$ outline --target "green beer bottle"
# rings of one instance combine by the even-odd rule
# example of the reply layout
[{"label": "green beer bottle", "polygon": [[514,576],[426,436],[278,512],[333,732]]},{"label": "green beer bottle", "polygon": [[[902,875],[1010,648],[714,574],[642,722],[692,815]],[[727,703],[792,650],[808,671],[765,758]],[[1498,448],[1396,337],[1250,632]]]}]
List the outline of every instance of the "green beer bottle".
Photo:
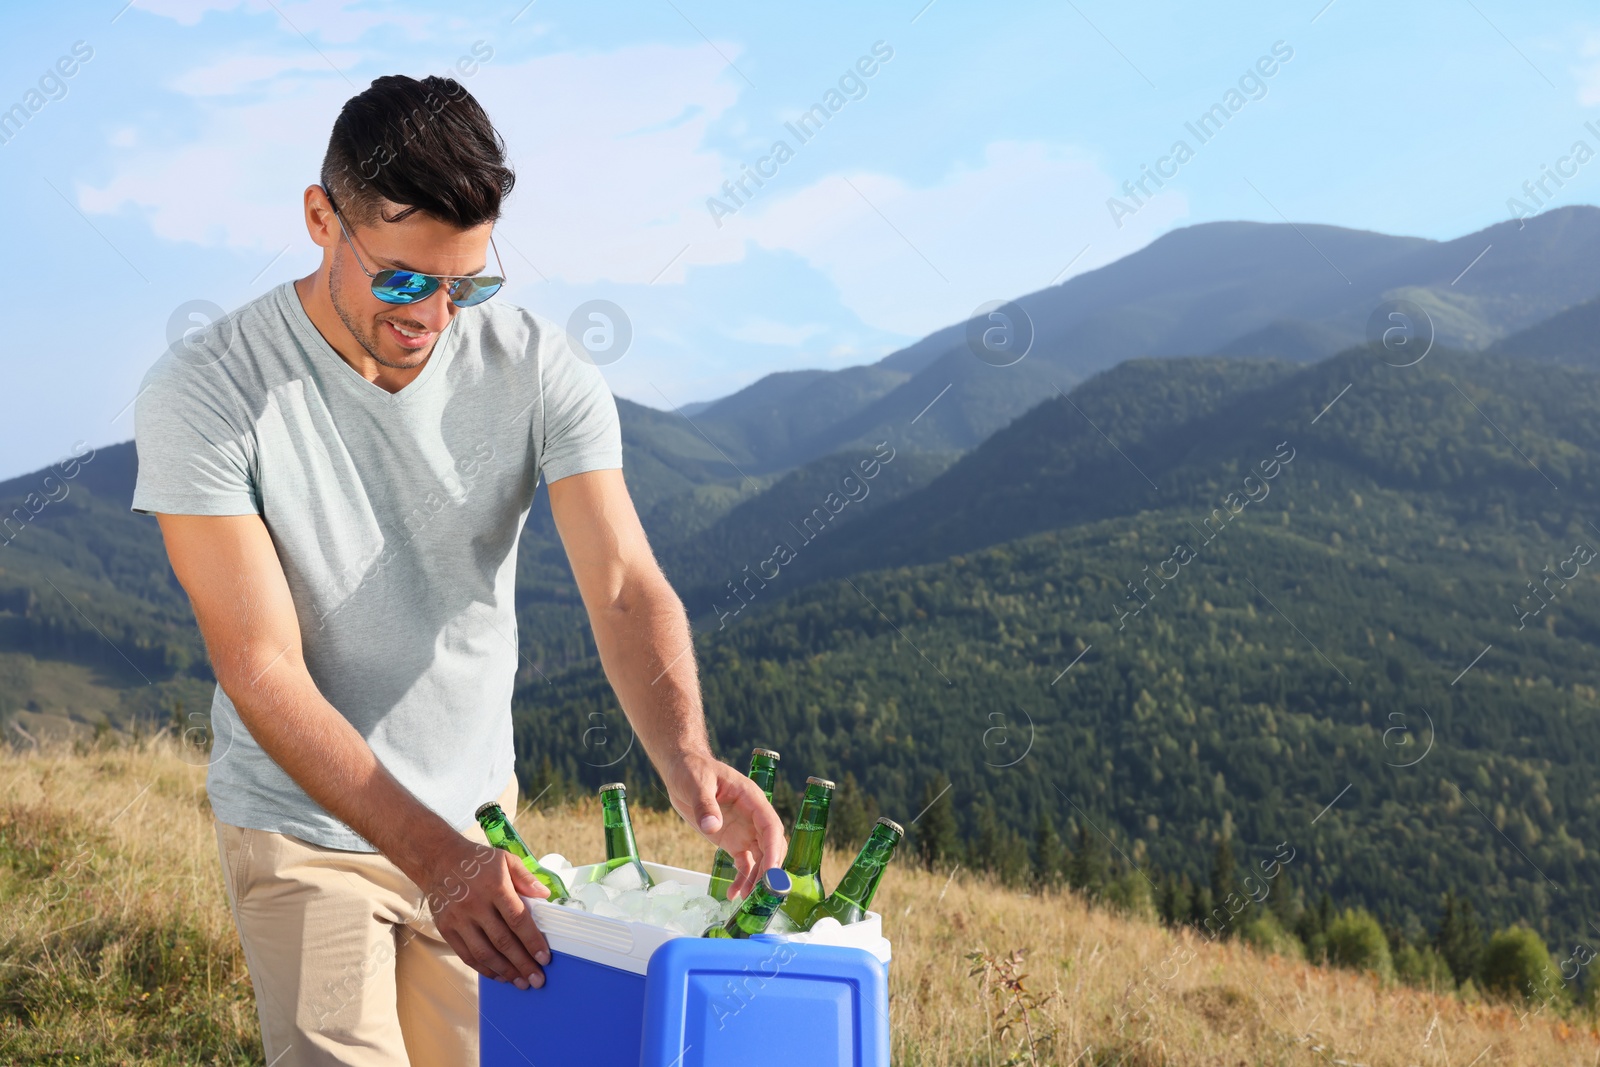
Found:
[{"label": "green beer bottle", "polygon": [[903,827],[888,818],[880,818],[852,865],[831,894],[813,909],[807,920],[807,929],[822,917],[832,917],[842,924],[858,923],[865,918],[885,870],[904,834]]},{"label": "green beer bottle", "polygon": [[807,915],[826,896],[820,873],[828,815],[834,782],[818,777],[808,777],[806,788],[794,826],[783,868],[792,881],[792,889],[785,899],[781,909],[787,921],[782,925],[787,929],[804,930]]},{"label": "green beer bottle", "polygon": [[549,898],[552,902],[567,899],[570,895],[559,875],[542,866],[533,855],[498,803],[490,802],[479,807],[475,813],[475,817],[482,828],[490,844],[519,857],[532,875],[549,890]]},{"label": "green beer bottle", "polygon": [[711,923],[701,937],[743,939],[764,932],[791,891],[791,879],[781,868],[768,869],[746,899],[725,923]]},{"label": "green beer bottle", "polygon": [[[779,753],[770,749],[756,748],[752,750],[750,767],[748,776],[758,784],[770,804],[775,781],[776,766],[780,758]],[[709,895],[719,901],[728,900],[728,891],[737,874],[736,864],[731,855],[719,847],[715,853],[710,876]]]},{"label": "green beer bottle", "polygon": [[624,783],[609,783],[599,789],[604,815],[604,830],[606,853],[606,862],[596,869],[595,882],[626,864],[633,864],[641,878],[641,888],[651,888],[655,883],[641,862],[628,810]]}]

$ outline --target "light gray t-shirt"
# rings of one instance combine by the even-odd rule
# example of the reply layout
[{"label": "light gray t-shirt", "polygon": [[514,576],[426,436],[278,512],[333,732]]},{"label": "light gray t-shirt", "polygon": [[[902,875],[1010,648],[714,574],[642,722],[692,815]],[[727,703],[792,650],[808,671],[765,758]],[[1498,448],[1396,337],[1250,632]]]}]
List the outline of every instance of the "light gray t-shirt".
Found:
[{"label": "light gray t-shirt", "polygon": [[[514,602],[516,547],[538,482],[623,465],[615,402],[596,367],[577,358],[561,330],[500,298],[457,312],[418,378],[394,395],[365,380],[330,347],[307,316],[292,283],[285,283],[211,326],[201,344],[174,346],[149,371],[136,406],[138,466],[134,511],[194,515],[260,514],[272,536],[296,606],[307,665],[321,692],[361,733],[384,766],[421,801],[458,829],[471,825],[475,807],[498,796],[512,775],[511,697],[519,657]],[[219,685],[212,706],[214,738],[207,793],[218,819],[233,825],[289,834],[326,847],[371,852],[365,840],[314,802],[256,743]]]}]

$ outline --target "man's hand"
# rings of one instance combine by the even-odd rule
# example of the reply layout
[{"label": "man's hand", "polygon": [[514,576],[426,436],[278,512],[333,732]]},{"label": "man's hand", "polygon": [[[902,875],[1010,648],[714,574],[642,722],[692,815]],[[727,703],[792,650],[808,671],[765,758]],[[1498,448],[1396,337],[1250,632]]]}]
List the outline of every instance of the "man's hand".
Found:
[{"label": "man's hand", "polygon": [[549,947],[521,897],[548,898],[549,892],[514,854],[460,837],[458,845],[451,843],[440,849],[417,882],[423,890],[434,921],[442,937],[465,962],[484,976],[514,983],[518,989],[539,988],[545,983],[541,966],[550,963]]},{"label": "man's hand", "polygon": [[684,819],[734,858],[740,873],[728,890],[730,899],[744,897],[766,869],[782,864],[787,849],[780,819],[755,782],[732,767],[707,755],[686,757],[663,769],[672,806]]}]

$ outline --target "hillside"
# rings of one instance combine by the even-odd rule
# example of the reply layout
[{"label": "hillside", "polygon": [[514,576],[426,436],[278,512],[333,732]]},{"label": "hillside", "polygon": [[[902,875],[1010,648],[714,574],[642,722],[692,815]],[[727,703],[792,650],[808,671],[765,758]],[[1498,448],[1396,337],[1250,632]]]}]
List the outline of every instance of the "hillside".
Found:
[{"label": "hillside", "polygon": [[[1031,321],[1035,339],[1026,359],[1000,368],[979,361],[967,345],[967,322],[961,320],[870,366],[820,376],[771,376],[704,408],[695,420],[725,447],[749,446],[760,469],[781,469],[897,433],[903,447],[926,452],[966,451],[1054,392],[1133,357],[1220,354],[1317,360],[1365,339],[1367,319],[1385,299],[1407,299],[1427,310],[1440,344],[1476,350],[1600,293],[1600,263],[1591,252],[1600,234],[1600,209],[1584,206],[1553,210],[1519,225],[1510,221],[1444,242],[1308,224],[1212,223],[1176,229],[1126,258],[1014,300]],[[948,385],[952,392],[915,424],[910,421]],[[774,403],[774,394],[794,395],[793,403]]]},{"label": "hillside", "polygon": [[1600,296],[1565,310],[1546,320],[1498,341],[1489,349],[1493,352],[1595,369],[1600,369]]},{"label": "hillside", "polygon": [[[1544,1011],[1513,1001],[1467,1001],[1261,952],[1236,939],[1218,941],[1090,903],[1069,889],[1016,890],[964,871],[922,871],[904,853],[889,870],[877,901],[894,948],[890,1008],[895,1063],[935,1067],[999,1063],[1022,1053],[1023,1025],[1000,1033],[991,1013],[1004,1006],[967,954],[980,951],[994,962],[1020,950],[1035,1006],[1027,1015],[1038,1063],[1326,1064],[1458,1066],[1472,1059],[1519,1067],[1592,1063],[1600,1047],[1592,1016]],[[145,741],[130,746],[0,753],[0,1016],[0,1057],[7,1063],[79,1063],[90,1065],[262,1064],[250,986],[224,897],[200,768],[184,761],[169,743]],[[599,846],[594,802],[553,803],[548,799],[516,820],[534,847],[581,858]],[[635,820],[641,845],[653,859],[695,868],[707,860],[707,846],[673,814],[639,808]],[[849,857],[830,850],[823,873],[831,885]]]},{"label": "hillside", "polygon": [[[1307,892],[1371,907],[1385,923],[1416,932],[1433,928],[1448,890],[1497,923],[1527,922],[1553,943],[1580,935],[1600,900],[1600,796],[1593,791],[1593,754],[1600,750],[1600,587],[1584,561],[1600,542],[1583,503],[1595,496],[1600,377],[1558,367],[1530,376],[1517,361],[1444,352],[1402,373],[1359,350],[1313,367],[1205,362],[1127,365],[1030,414],[930,482],[806,551],[855,553],[832,579],[751,607],[728,627],[701,627],[707,710],[720,743],[733,750],[752,729],[838,779],[848,770],[886,810],[916,809],[936,775],[952,781],[962,835],[976,849],[987,805],[1004,833],[1029,841],[1044,817],[1074,833],[1097,826],[1127,855],[1200,885],[1219,840],[1252,857],[1287,839],[1316,856],[1300,875]],[[599,672],[578,666],[519,698],[519,751],[585,783],[603,773],[586,729],[616,712]],[[619,766],[647,774],[637,752]],[[1087,424],[1116,432],[1116,448]]]}]

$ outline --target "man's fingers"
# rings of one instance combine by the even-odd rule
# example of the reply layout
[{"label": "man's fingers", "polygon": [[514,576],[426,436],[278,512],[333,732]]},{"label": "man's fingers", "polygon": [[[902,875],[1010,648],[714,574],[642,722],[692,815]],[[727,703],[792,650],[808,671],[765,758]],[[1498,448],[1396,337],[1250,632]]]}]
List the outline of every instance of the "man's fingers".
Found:
[{"label": "man's fingers", "polygon": [[[474,969],[479,970],[465,942],[454,930],[439,927],[440,934],[455,954]],[[485,973],[486,977],[494,978],[499,976],[491,973],[480,972]]]},{"label": "man's fingers", "polygon": [[697,782],[695,794],[687,801],[690,810],[682,813],[690,824],[708,836],[716,834],[723,829],[724,822],[721,809],[716,797],[716,782]]},{"label": "man's fingers", "polygon": [[756,831],[759,844],[758,865],[764,867],[780,866],[787,852],[787,845],[781,821],[769,806],[758,808],[755,815]]},{"label": "man's fingers", "polygon": [[504,857],[503,863],[511,882],[517,893],[522,896],[548,900],[549,890],[530,871],[520,858],[508,852],[501,852],[500,855]]},{"label": "man's fingers", "polygon": [[730,887],[729,895],[730,899],[741,899],[752,891],[757,879],[763,871],[757,869],[754,856],[748,850],[733,854],[737,868],[739,873]]},{"label": "man's fingers", "polygon": [[485,919],[484,934],[514,973],[514,978],[523,980],[537,987],[543,984],[542,970],[532,957],[520,938],[511,928],[498,911]]},{"label": "man's fingers", "polygon": [[508,982],[525,981],[521,975],[476,926],[469,924],[457,929],[457,935],[466,951],[457,953],[471,966],[485,976]]},{"label": "man's fingers", "polygon": [[518,897],[509,895],[504,899],[497,901],[497,907],[501,916],[528,956],[541,965],[547,965],[550,961],[550,950],[542,932],[533,918],[531,909]]},{"label": "man's fingers", "polygon": [[741,806],[741,812],[748,820],[749,843],[755,851],[752,862],[758,876],[765,869],[781,865],[787,850],[781,821],[752,781],[752,794],[740,799],[750,802]]}]

